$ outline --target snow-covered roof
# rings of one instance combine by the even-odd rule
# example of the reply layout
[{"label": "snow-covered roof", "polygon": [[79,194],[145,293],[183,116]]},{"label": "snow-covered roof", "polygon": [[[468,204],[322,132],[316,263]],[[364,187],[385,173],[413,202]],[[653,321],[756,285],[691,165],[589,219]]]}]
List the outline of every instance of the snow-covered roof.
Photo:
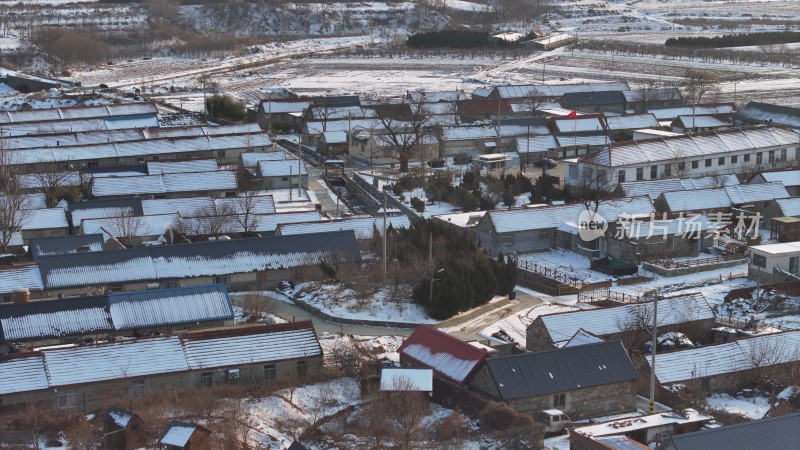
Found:
[{"label": "snow-covered roof", "polygon": [[525,37],[525,35],[521,33],[517,32],[506,32],[497,34],[490,36],[493,38],[501,40],[508,42],[515,42]]},{"label": "snow-covered roof", "polygon": [[135,217],[127,216],[108,217],[95,219],[86,219],[82,221],[80,226],[82,234],[102,234],[105,240],[112,238],[142,237],[153,236],[157,237],[162,235],[169,229],[177,226],[180,220],[178,214],[161,214],[159,215],[148,215]]},{"label": "snow-covered roof", "polygon": [[136,215],[136,211],[134,207],[128,206],[110,206],[112,207],[90,208],[79,209],[71,211],[72,222],[74,227],[80,227],[83,220],[96,219],[111,217],[120,217]]},{"label": "snow-covered roof", "polygon": [[28,122],[54,121],[84,118],[115,117],[135,115],[154,115],[159,113],[154,103],[126,103],[124,104],[115,104],[80,107],[70,107],[46,109],[17,110],[9,111],[0,111],[0,124],[16,124]]},{"label": "snow-covered roof", "polygon": [[[581,328],[596,335],[605,336],[620,333],[626,324],[634,325],[637,315],[647,314],[652,308],[652,302],[625,305],[614,307],[561,313],[539,316],[538,320],[544,325],[553,343],[563,342],[572,338]],[[659,324],[663,326],[715,318],[714,314],[702,294],[693,293],[660,300],[658,308]]]},{"label": "snow-covered roof", "polygon": [[278,161],[288,159],[286,151],[278,150],[279,151],[263,152],[247,152],[240,155],[243,166],[247,168],[253,168],[257,166],[259,161]]},{"label": "snow-covered roof", "polygon": [[117,426],[123,429],[127,427],[128,424],[133,417],[133,413],[129,411],[120,410],[120,409],[113,408],[108,411],[108,418]]},{"label": "snow-covered roof", "polygon": [[279,268],[288,268],[313,264],[334,253],[345,259],[360,261],[360,253],[354,233],[350,231],[337,231],[310,235],[268,237],[137,248],[123,250],[48,256],[41,257],[38,264],[44,282],[48,289],[64,287],[165,279],[177,279],[251,272]]},{"label": "snow-covered roof", "polygon": [[63,228],[69,228],[64,209],[56,207],[56,208],[37,209],[29,210],[19,213],[24,215],[21,224],[21,230],[28,230],[54,229]]},{"label": "snow-covered roof", "polygon": [[269,332],[264,332],[261,327],[232,331],[226,331],[220,335],[213,332],[182,336],[187,362],[191,369],[204,369],[222,367],[235,367],[239,365],[251,364],[255,361],[275,361],[322,356],[322,351],[313,327],[309,322],[295,322],[272,327]]},{"label": "snow-covered roof", "polygon": [[600,117],[595,116],[585,117],[580,116],[571,119],[566,117],[554,118],[553,122],[556,127],[558,132],[563,133],[596,132],[603,132],[605,127]]},{"label": "snow-covered roof", "polygon": [[800,170],[796,169],[794,170],[788,170],[765,172],[760,173],[756,176],[762,179],[766,182],[779,182],[788,187],[800,185]]},{"label": "snow-covered roof", "polygon": [[343,143],[347,143],[347,133],[344,131],[331,131],[329,132],[327,131],[322,133],[322,139],[328,144]]},{"label": "snow-covered roof", "polygon": [[476,212],[460,213],[448,214],[433,216],[435,218],[459,227],[473,227],[479,223],[482,218],[486,213],[486,211],[474,211]]},{"label": "snow-covered roof", "polygon": [[627,238],[637,239],[655,237],[662,237],[678,235],[686,233],[695,233],[708,230],[715,227],[715,224],[709,222],[707,216],[701,215],[696,215],[685,218],[661,220],[650,220],[646,221],[632,220],[621,221],[621,227]]},{"label": "snow-covered roof", "polygon": [[109,313],[115,329],[120,330],[182,324],[213,320],[232,319],[234,315],[233,308],[224,285],[212,285],[210,286],[188,287],[171,289],[153,290],[114,294],[108,294]]},{"label": "snow-covered roof", "polygon": [[554,43],[565,41],[574,40],[575,36],[568,34],[562,33],[552,35],[532,40],[535,42],[545,45],[548,45]]},{"label": "snow-covered roof", "polygon": [[[310,121],[305,124],[304,131],[313,135],[318,135],[325,131],[344,131],[362,129],[368,129],[381,130],[386,128],[379,119],[371,118],[359,118],[361,119],[341,120],[315,121]],[[401,125],[399,122],[395,125]]]},{"label": "snow-covered roof", "polygon": [[656,107],[648,108],[646,112],[654,114],[659,121],[668,119],[671,120],[676,118],[681,115],[688,116],[723,114],[729,114],[735,112],[735,106],[731,103],[727,104],[713,104],[709,105],[703,104],[694,106],[660,107]]},{"label": "snow-covered roof", "polygon": [[381,372],[380,387],[380,391],[408,391],[433,392],[433,369],[407,369],[383,368]]},{"label": "snow-covered roof", "polygon": [[497,139],[497,129],[492,126],[460,126],[458,127],[444,127],[442,130],[442,138],[446,141],[468,140],[485,139]]},{"label": "snow-covered roof", "polygon": [[785,243],[768,244],[753,246],[749,247],[749,249],[758,253],[764,254],[764,253],[768,254],[777,255],[787,254],[800,253],[800,242],[789,242]]},{"label": "snow-covered roof", "polygon": [[297,113],[301,113],[311,105],[311,100],[303,101],[286,101],[276,100],[264,100],[261,104],[261,109],[264,114],[276,114]]},{"label": "snow-covered roof", "polygon": [[734,342],[666,353],[656,354],[656,376],[661,384],[667,384],[723,374],[739,372],[753,369],[755,364],[767,362],[772,365],[790,362],[798,360],[798,354],[793,350],[800,346],[800,331],[788,331],[738,340]]},{"label": "snow-covered roof", "polygon": [[728,208],[735,205],[741,205],[753,202],[763,202],[778,198],[790,197],[785,187],[779,182],[727,186],[719,188],[665,192],[660,197],[671,212]]},{"label": "snow-covered roof", "polygon": [[[581,204],[570,205],[488,211],[482,220],[490,220],[496,233],[507,233],[541,229],[556,229],[563,223],[577,221],[580,214],[587,209]],[[632,215],[649,214],[655,211],[652,203],[648,197],[636,197],[623,200],[613,201],[601,204],[598,211],[608,222],[615,222],[620,215]]]},{"label": "snow-covered roof", "polygon": [[305,163],[301,160],[287,160],[265,161],[263,160],[258,162],[258,168],[259,172],[262,177],[287,177],[291,175],[297,176],[298,174],[303,175],[308,175],[307,169]]},{"label": "snow-covered roof", "polygon": [[703,189],[726,186],[734,186],[740,184],[738,178],[733,174],[714,177],[680,178],[670,178],[655,180],[649,180],[626,182],[620,183],[626,196],[633,197],[646,195],[655,200],[661,193],[674,191]]},{"label": "snow-covered roof", "polygon": [[232,171],[213,171],[207,172],[173,173],[132,177],[110,178],[95,178],[92,183],[92,195],[96,197],[125,196],[203,191],[237,191],[236,173]]},{"label": "snow-covered roof", "polygon": [[194,172],[212,172],[219,169],[216,159],[206,159],[204,160],[176,161],[159,162],[157,161],[148,161],[146,164],[148,173],[151,175],[175,173]]},{"label": "snow-covered roof", "polygon": [[414,360],[419,363],[432,369],[443,376],[459,383],[465,382],[470,375],[474,373],[487,357],[487,353],[445,333],[425,325],[419,325],[398,349],[399,353]]},{"label": "snow-covered roof", "polygon": [[[537,96],[544,97],[560,97],[569,92],[587,92],[617,90],[629,90],[628,84],[624,82],[604,82],[602,83],[564,84],[554,85],[519,85],[497,86],[491,92],[496,91],[501,98],[522,98],[531,96],[534,92]],[[478,95],[475,91],[472,95]]]},{"label": "snow-covered roof", "polygon": [[707,115],[700,115],[694,116],[680,115],[675,119],[675,123],[682,125],[683,128],[702,128],[700,129],[727,127],[732,125],[732,121],[729,119],[723,119],[715,116]]},{"label": "snow-covered roof", "polygon": [[0,268],[0,293],[13,293],[16,289],[43,290],[43,282],[37,265],[27,265],[25,266],[6,268]]},{"label": "snow-covered roof", "polygon": [[575,346],[595,343],[604,341],[604,339],[582,328],[581,328],[561,347],[563,348]]},{"label": "snow-covered roof", "polygon": [[625,97],[627,102],[632,103],[641,102],[664,101],[682,100],[682,96],[678,88],[658,88],[654,89],[647,89],[627,90],[621,91]]},{"label": "snow-covered roof", "polygon": [[564,134],[555,136],[560,147],[577,146],[594,146],[592,147],[604,146],[614,142],[611,138],[604,134],[580,135]]},{"label": "snow-covered roof", "polygon": [[738,119],[746,119],[749,121],[756,122],[780,124],[790,126],[796,130],[800,130],[800,108],[756,102],[751,101],[742,109],[738,111],[734,117]]},{"label": "snow-covered roof", "polygon": [[519,153],[541,153],[546,152],[551,149],[556,148],[560,146],[556,140],[555,136],[547,134],[549,135],[533,136],[529,138],[525,137],[526,138],[520,137],[516,138],[516,148]]},{"label": "snow-covered roof", "polygon": [[181,448],[185,447],[191,437],[197,428],[197,425],[178,422],[173,422],[159,441],[160,444],[173,446]]},{"label": "snow-covered roof", "polygon": [[[276,235],[288,235],[314,233],[339,230],[353,230],[358,240],[371,239],[376,228],[380,234],[382,232],[383,222],[383,217],[358,217],[332,221],[297,223],[291,223],[279,225],[276,231]],[[391,226],[394,229],[410,227],[410,221],[407,215],[402,215],[398,216],[386,216],[387,227]]]},{"label": "snow-covered roof", "polygon": [[51,300],[8,305],[0,309],[0,337],[10,341],[40,339],[106,331],[113,329],[107,308],[107,301],[102,297],[84,297],[71,299],[66,304],[60,300]]},{"label": "snow-covered roof", "polygon": [[771,200],[777,198],[782,198],[789,197],[788,191],[781,182],[767,182],[769,183],[726,186],[723,188],[730,198],[732,203],[736,205],[752,202],[761,202]]},{"label": "snow-covered roof", "polygon": [[42,356],[39,354],[20,354],[0,357],[0,380],[4,380],[0,385],[0,395],[40,390],[49,388],[47,375]]},{"label": "snow-covered roof", "polygon": [[583,426],[574,429],[575,433],[593,437],[626,434],[634,431],[673,424],[674,425],[696,422],[711,421],[713,417],[700,413],[696,410],[691,408],[686,408],[682,415],[672,411],[668,412],[644,416],[629,417],[602,423]]},{"label": "snow-covered roof", "polygon": [[20,187],[24,189],[39,190],[55,185],[62,187],[79,186],[81,183],[81,177],[79,172],[75,171],[68,171],[57,174],[50,173],[32,174],[25,174],[18,177]]},{"label": "snow-covered roof", "polygon": [[55,387],[125,378],[132,378],[164,373],[188,371],[189,367],[178,336],[163,337],[111,343],[93,346],[43,350],[51,387]]},{"label": "snow-covered roof", "polygon": [[657,127],[659,126],[658,122],[653,114],[637,114],[639,115],[617,116],[606,117],[607,127],[610,130],[629,130],[646,128]]},{"label": "snow-covered roof", "polygon": [[678,136],[658,138],[641,141],[628,141],[618,142],[592,156],[587,156],[584,160],[595,164],[614,167],[620,167],[656,163],[673,162],[677,159],[716,156],[724,156],[730,153],[746,150],[757,150],[769,147],[796,144],[800,137],[797,133],[786,129],[770,127],[751,127],[701,132]]},{"label": "snow-covered roof", "polygon": [[792,197],[794,198],[774,199],[780,209],[781,213],[786,217],[800,217],[800,197]]}]

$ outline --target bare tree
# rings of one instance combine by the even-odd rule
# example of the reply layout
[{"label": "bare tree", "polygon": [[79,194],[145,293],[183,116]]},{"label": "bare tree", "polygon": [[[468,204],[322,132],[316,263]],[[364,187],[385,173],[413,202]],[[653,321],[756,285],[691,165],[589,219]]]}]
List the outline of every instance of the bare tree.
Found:
[{"label": "bare tree", "polygon": [[654,80],[649,80],[636,91],[636,104],[637,106],[636,111],[639,113],[645,113],[650,103],[658,97],[660,89],[658,83]]},{"label": "bare tree", "polygon": [[373,107],[378,121],[385,129],[385,136],[392,144],[396,153],[396,156],[400,163],[400,172],[407,172],[409,159],[420,154],[422,145],[430,131],[432,114],[429,107],[422,96],[418,99],[413,99],[401,104],[389,104],[377,105]]},{"label": "bare tree", "polygon": [[45,195],[46,201],[48,207],[55,207],[63,194],[70,180],[78,177],[76,172],[65,169],[66,165],[53,163],[37,163],[36,166],[37,171],[27,176],[35,181],[36,187],[42,191]]},{"label": "bare tree", "polygon": [[341,109],[334,101],[331,97],[326,96],[315,99],[313,104],[310,109],[311,120],[320,120],[322,123],[322,130],[323,132],[327,131],[327,123],[330,119],[334,118]]},{"label": "bare tree", "polygon": [[542,94],[538,89],[534,87],[527,93],[523,102],[524,108],[527,111],[534,113],[540,109],[546,101],[546,97],[542,95]]},{"label": "bare tree", "polygon": [[401,377],[393,381],[392,392],[385,392],[385,402],[389,408],[387,412],[388,425],[395,435],[402,448],[407,449],[412,448],[412,442],[424,429],[423,419],[430,411],[429,401],[425,393],[417,391],[418,387],[408,378]]},{"label": "bare tree", "polygon": [[[213,202],[209,205],[205,206],[196,209],[193,213],[193,217],[188,221],[184,221],[191,229],[187,231],[195,235],[213,236],[217,237],[225,233],[230,232],[230,227],[235,221],[236,212],[233,206],[227,202]],[[187,222],[192,222],[189,226]]]},{"label": "bare tree", "polygon": [[133,246],[135,238],[142,234],[144,217],[136,215],[133,211],[124,211],[121,216],[110,218],[106,221],[108,227],[107,231],[122,244],[127,247]]},{"label": "bare tree", "polygon": [[[710,92],[714,92],[718,89],[719,77],[716,73],[710,71],[690,68],[685,71],[683,85],[685,97],[692,102],[693,111],[692,115],[694,116],[694,110],[697,104],[701,102],[704,95]],[[696,128],[694,123],[692,123],[692,130]]]},{"label": "bare tree", "polygon": [[585,164],[579,167],[579,173],[577,178],[570,186],[576,197],[585,206],[586,210],[592,213],[598,212],[600,205],[620,198],[621,194],[617,189],[610,177],[607,169],[592,165]]},{"label": "bare tree", "polygon": [[22,225],[27,221],[31,214],[29,197],[23,193],[18,172],[15,167],[8,163],[7,155],[3,148],[2,136],[0,136],[0,250],[6,254],[14,233],[21,231]]},{"label": "bare tree", "polygon": [[247,235],[257,230],[262,217],[257,214],[259,197],[255,191],[247,191],[237,198],[237,203],[234,219],[241,227],[244,234]]}]

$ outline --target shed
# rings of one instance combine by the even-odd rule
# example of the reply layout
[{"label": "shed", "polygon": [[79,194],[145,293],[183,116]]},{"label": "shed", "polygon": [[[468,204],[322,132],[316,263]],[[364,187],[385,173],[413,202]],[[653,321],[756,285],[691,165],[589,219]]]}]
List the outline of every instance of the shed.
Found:
[{"label": "shed", "polygon": [[178,421],[172,421],[159,441],[160,449],[171,450],[175,449],[194,450],[211,450],[211,432],[202,426]]},{"label": "shed", "polygon": [[762,448],[767,449],[785,449],[796,448],[800,434],[800,413],[786,415],[716,428],[672,436],[665,443],[658,447],[658,450],[749,450]]},{"label": "shed", "polygon": [[143,420],[133,412],[116,408],[110,408],[106,414],[104,420],[104,448],[112,450],[132,450],[146,446],[146,439],[144,433]]},{"label": "shed", "polygon": [[381,374],[380,387],[381,391],[408,391],[429,392],[433,391],[433,369],[407,369],[383,368]]},{"label": "shed", "polygon": [[432,369],[437,376],[458,384],[465,384],[470,378],[485,362],[490,357],[488,353],[437,329],[427,325],[419,325],[398,349],[401,362],[404,366],[415,367],[424,367]]}]

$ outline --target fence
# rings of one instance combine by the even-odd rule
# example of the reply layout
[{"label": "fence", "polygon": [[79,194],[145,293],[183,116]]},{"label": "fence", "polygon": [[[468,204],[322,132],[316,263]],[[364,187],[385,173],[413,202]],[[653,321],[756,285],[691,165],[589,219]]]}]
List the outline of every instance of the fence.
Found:
[{"label": "fence", "polygon": [[537,291],[556,296],[577,294],[584,291],[594,290],[601,288],[610,287],[612,284],[611,280],[595,282],[585,282],[576,277],[554,269],[526,261],[517,261],[518,273],[518,282],[524,286]]},{"label": "fence", "polygon": [[535,263],[532,263],[526,260],[518,260],[517,263],[518,268],[530,272],[535,273],[563,284],[567,284],[572,286],[579,290],[582,289],[583,281],[564,272],[560,272],[559,270],[539,265]]},{"label": "fence", "polygon": [[642,296],[634,295],[612,291],[608,289],[601,290],[597,290],[582,292],[578,294],[578,302],[593,304],[591,303],[598,303],[608,301],[612,301],[620,303],[635,303],[643,301]]},{"label": "fence", "polygon": [[680,268],[687,268],[720,263],[735,260],[744,259],[742,255],[728,254],[721,256],[681,261],[657,260],[652,262],[651,264],[657,265],[667,269]]}]

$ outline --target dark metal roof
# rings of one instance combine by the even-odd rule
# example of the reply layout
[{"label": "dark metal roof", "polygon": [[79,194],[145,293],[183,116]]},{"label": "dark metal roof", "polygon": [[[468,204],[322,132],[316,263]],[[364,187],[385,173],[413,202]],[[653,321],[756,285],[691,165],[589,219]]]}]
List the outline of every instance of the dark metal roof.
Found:
[{"label": "dark metal roof", "polygon": [[798,447],[800,440],[800,412],[777,417],[749,422],[712,429],[672,436],[666,443],[657,448],[675,450],[742,450],[765,449],[789,449]]},{"label": "dark metal roof", "polygon": [[340,107],[357,106],[361,106],[360,97],[353,95],[341,95],[339,96],[327,96],[313,97],[312,101],[315,106],[331,106]]},{"label": "dark metal roof", "polygon": [[296,440],[292,442],[292,443],[288,448],[287,450],[308,450],[308,448],[298,441]]},{"label": "dark metal roof", "polygon": [[639,375],[620,341],[609,341],[573,347],[487,359],[486,364],[490,374],[494,381],[502,401],[529,397],[533,397],[638,379]]},{"label": "dark metal roof", "polygon": [[47,255],[76,253],[79,248],[85,247],[89,247],[101,250],[104,243],[103,234],[88,234],[86,235],[78,235],[58,236],[42,238],[32,238],[29,242],[29,251],[33,260],[37,261],[40,255]]},{"label": "dark metal roof", "polygon": [[141,199],[135,198],[130,198],[128,199],[102,200],[87,201],[68,203],[68,209],[70,212],[78,210],[88,209],[109,208],[122,208],[131,207],[136,215],[142,215],[143,213]]},{"label": "dark metal roof", "polygon": [[625,104],[626,100],[624,94],[620,91],[600,91],[596,92],[581,92],[565,93],[563,97],[566,102],[569,106],[608,105],[613,104]]},{"label": "dark metal roof", "polygon": [[94,296],[90,297],[74,297],[62,299],[0,305],[0,341],[9,340],[25,340],[37,338],[47,338],[58,337],[80,333],[90,334],[99,331],[109,331],[113,329],[106,296]]}]

